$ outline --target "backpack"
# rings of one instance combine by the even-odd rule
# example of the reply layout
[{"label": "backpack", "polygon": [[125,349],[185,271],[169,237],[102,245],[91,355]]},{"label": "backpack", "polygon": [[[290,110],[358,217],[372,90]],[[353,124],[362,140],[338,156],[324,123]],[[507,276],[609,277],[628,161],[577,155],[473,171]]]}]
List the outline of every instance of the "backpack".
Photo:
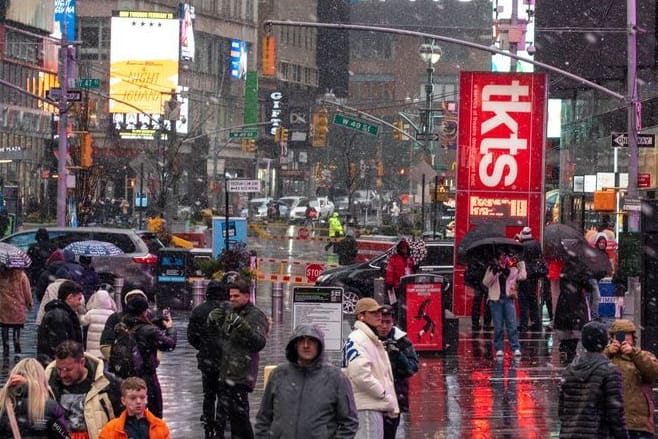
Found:
[{"label": "backpack", "polygon": [[135,334],[137,327],[128,328],[125,323],[121,322],[114,327],[115,339],[110,349],[109,364],[109,371],[121,378],[126,378],[132,376],[142,376],[144,367],[144,360],[138,345]]}]

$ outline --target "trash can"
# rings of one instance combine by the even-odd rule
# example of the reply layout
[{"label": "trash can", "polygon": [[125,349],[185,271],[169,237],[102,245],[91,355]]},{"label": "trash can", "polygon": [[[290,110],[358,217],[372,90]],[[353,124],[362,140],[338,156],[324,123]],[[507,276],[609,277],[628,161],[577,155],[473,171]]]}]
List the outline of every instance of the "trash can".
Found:
[{"label": "trash can", "polygon": [[599,304],[599,317],[604,318],[615,318],[615,287],[611,280],[612,279],[608,277],[602,279],[599,283],[599,289],[601,298]]},{"label": "trash can", "polygon": [[443,276],[434,274],[415,274],[401,277],[400,289],[402,293],[398,303],[398,311],[400,327],[407,332],[409,338],[417,351],[428,351],[441,352],[445,350],[446,344],[444,338],[445,310],[443,296]]}]

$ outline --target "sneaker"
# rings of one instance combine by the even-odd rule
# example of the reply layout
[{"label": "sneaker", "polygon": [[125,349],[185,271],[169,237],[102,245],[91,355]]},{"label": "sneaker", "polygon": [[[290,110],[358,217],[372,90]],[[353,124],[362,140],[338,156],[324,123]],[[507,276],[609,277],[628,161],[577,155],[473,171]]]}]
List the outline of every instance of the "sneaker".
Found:
[{"label": "sneaker", "polygon": [[520,350],[518,349],[516,350],[515,350],[513,354],[514,354],[515,357],[521,356],[522,354]]},{"label": "sneaker", "polygon": [[498,357],[502,357],[504,356],[504,352],[501,350],[497,350],[495,356]]}]

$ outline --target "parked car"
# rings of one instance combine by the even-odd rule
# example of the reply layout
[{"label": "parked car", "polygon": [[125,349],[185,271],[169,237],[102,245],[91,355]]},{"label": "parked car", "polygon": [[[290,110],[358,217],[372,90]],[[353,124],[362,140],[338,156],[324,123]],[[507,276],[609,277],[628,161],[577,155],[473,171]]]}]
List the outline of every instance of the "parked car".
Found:
[{"label": "parked car", "polygon": [[290,223],[294,224],[296,223],[300,224],[304,222],[306,218],[306,210],[309,204],[309,199],[305,197],[300,197],[297,201],[295,205],[290,210],[288,219]]},{"label": "parked car", "polygon": [[343,215],[348,213],[349,211],[349,200],[348,196],[344,195],[340,195],[342,196],[338,196],[334,197],[333,201],[335,209],[339,214]]},{"label": "parked car", "polygon": [[379,207],[379,197],[376,191],[372,190],[357,190],[352,193],[351,197],[352,201],[352,205],[356,207],[360,210],[368,209],[370,211]]},{"label": "parked car", "polygon": [[[109,242],[120,248],[125,253],[114,256],[93,256],[92,264],[100,278],[100,282],[115,285],[115,278],[123,278],[126,283],[130,283],[145,291],[149,297],[153,298],[155,282],[155,268],[157,261],[157,256],[150,252],[148,246],[135,230],[118,228],[82,227],[78,228],[66,227],[46,227],[51,241],[59,248],[65,248],[69,243],[85,240],[95,240]],[[0,241],[11,244],[25,251],[36,241],[35,237],[37,229],[29,229],[4,237]]]},{"label": "parked car", "polygon": [[[389,255],[395,250],[395,242],[390,249],[368,261],[362,263],[340,267],[324,271],[318,278],[316,282],[316,286],[334,286],[343,288],[343,314],[353,314],[357,301],[363,297],[374,297],[374,279],[385,276],[386,266]],[[417,273],[430,273],[442,275],[444,280],[443,285],[444,297],[448,303],[444,304],[447,309],[451,309],[454,248],[454,242],[448,240],[426,241],[427,256],[419,265]]]},{"label": "parked car", "polygon": [[273,199],[270,197],[263,198],[254,198],[248,201],[247,207],[241,210],[241,216],[248,219],[263,219],[267,218],[268,205]]},{"label": "parked car", "polygon": [[328,220],[329,216],[334,212],[334,206],[333,202],[328,199],[328,197],[314,197],[309,199],[309,205],[315,208],[318,212],[318,219],[324,221]]}]

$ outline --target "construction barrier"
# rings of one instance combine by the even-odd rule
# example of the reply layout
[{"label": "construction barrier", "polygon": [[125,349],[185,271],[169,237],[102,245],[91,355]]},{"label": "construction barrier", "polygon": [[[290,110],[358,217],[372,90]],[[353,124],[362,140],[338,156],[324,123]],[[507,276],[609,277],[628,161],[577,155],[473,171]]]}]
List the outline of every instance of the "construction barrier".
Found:
[{"label": "construction barrier", "polygon": [[324,270],[339,267],[339,264],[327,263],[319,261],[311,261],[293,260],[270,258],[257,258],[257,281],[289,283],[305,285],[314,285],[313,277],[315,277],[320,269]]}]

